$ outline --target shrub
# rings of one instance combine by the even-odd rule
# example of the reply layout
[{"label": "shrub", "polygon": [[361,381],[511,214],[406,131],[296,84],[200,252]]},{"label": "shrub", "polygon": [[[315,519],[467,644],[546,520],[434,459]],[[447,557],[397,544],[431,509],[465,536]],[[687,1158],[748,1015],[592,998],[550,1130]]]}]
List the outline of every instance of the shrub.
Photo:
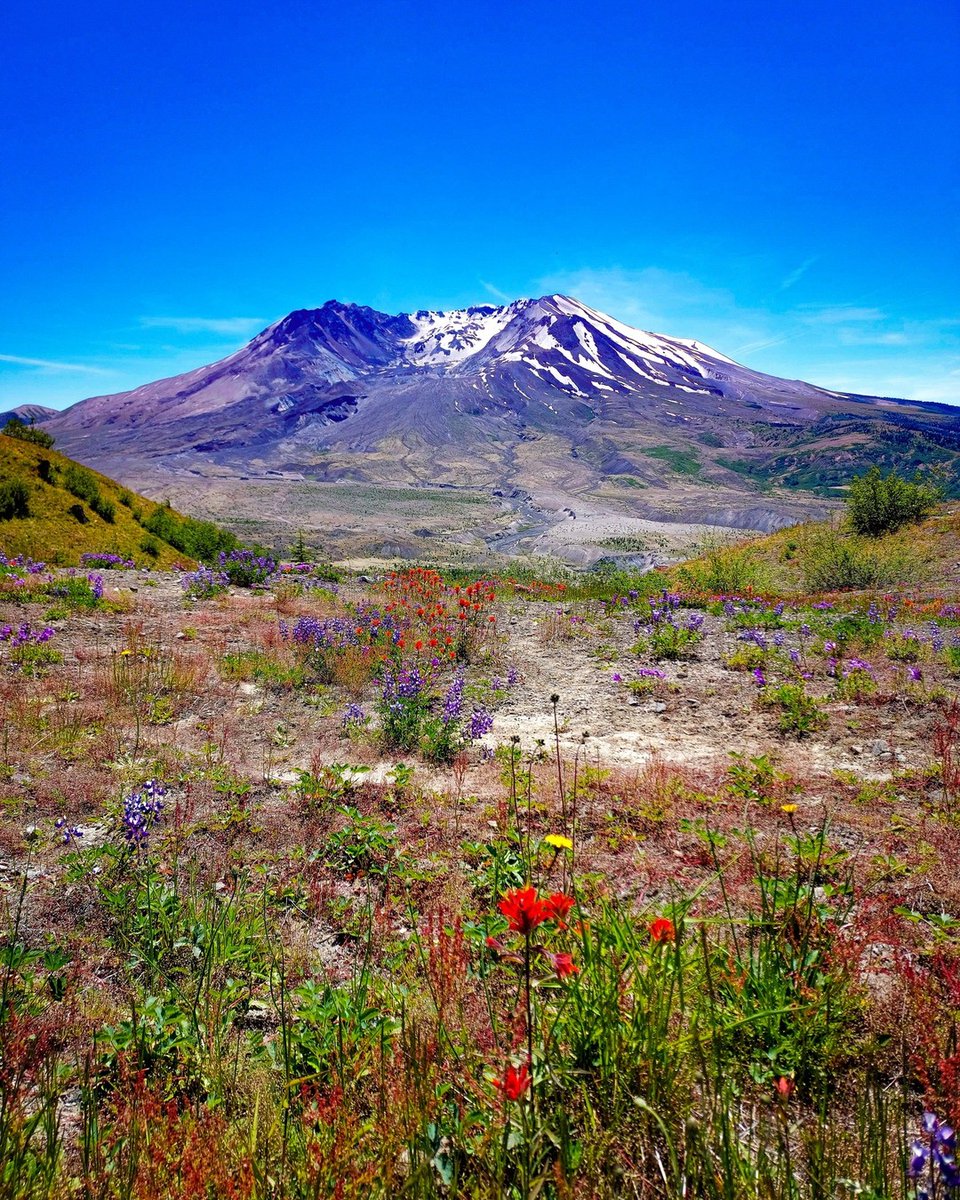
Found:
[{"label": "shrub", "polygon": [[[147,532],[193,558],[202,561],[213,561],[221,551],[229,551],[237,548],[238,542],[235,536],[211,523],[190,518],[181,518],[165,503],[157,508],[141,523]],[[135,510],[135,519],[139,519]]]},{"label": "shrub", "polygon": [[79,499],[84,500],[91,504],[94,497],[99,496],[99,487],[92,473],[77,465],[72,463],[66,469],[64,479],[64,485],[68,491]]},{"label": "shrub", "polygon": [[52,463],[49,459],[43,457],[38,460],[37,467],[37,473],[40,479],[45,482],[51,484],[55,484],[55,469]]},{"label": "shrub", "polygon": [[847,502],[849,519],[854,532],[874,538],[895,531],[905,525],[921,521],[932,512],[942,497],[942,489],[932,482],[925,481],[917,474],[911,482],[894,472],[884,477],[878,466],[874,466],[865,475],[857,477],[851,482]]},{"label": "shrub", "polygon": [[6,520],[14,518],[25,518],[29,516],[29,489],[23,481],[15,479],[0,485],[0,520]]},{"label": "shrub", "polygon": [[739,595],[751,590],[761,592],[769,590],[770,582],[767,567],[750,548],[717,545],[709,548],[702,558],[685,564],[677,569],[676,574],[679,581],[687,588],[716,594]]},{"label": "shrub", "polygon": [[91,507],[95,513],[101,517],[106,523],[113,523],[115,519],[115,505],[99,494],[91,502]]},{"label": "shrub", "polygon": [[830,591],[884,587],[907,580],[916,580],[922,575],[923,565],[918,555],[901,546],[883,547],[866,542],[855,535],[845,534],[836,529],[824,529],[811,536],[805,545],[802,566],[805,587],[810,591]]},{"label": "shrub", "polygon": [[11,417],[4,426],[2,432],[8,436],[39,445],[45,448],[52,448],[55,440],[52,435],[38,428],[31,423],[26,423],[16,417]]}]

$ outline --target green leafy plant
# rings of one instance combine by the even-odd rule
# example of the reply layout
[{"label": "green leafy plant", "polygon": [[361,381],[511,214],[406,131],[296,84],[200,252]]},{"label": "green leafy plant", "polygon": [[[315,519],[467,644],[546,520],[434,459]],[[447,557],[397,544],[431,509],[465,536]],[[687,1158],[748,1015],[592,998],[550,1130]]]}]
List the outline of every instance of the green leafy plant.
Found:
[{"label": "green leafy plant", "polygon": [[826,724],[826,716],[820,704],[812,697],[808,695],[802,683],[784,683],[777,686],[766,687],[761,690],[759,701],[762,707],[778,709],[778,728],[781,733],[799,738],[808,736]]}]

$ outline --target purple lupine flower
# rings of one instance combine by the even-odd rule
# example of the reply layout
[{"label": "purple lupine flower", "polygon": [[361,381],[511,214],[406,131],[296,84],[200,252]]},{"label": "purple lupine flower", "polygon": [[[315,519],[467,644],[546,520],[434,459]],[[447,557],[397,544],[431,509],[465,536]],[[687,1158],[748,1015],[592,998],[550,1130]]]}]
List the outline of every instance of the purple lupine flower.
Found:
[{"label": "purple lupine flower", "polygon": [[508,668],[507,679],[507,686],[510,688],[515,687],[519,680],[519,673],[517,669],[513,664]]},{"label": "purple lupine flower", "polygon": [[913,682],[920,682],[922,679],[922,672],[919,666],[913,664],[908,667],[908,677]]},{"label": "purple lupine flower", "polygon": [[357,703],[350,703],[346,709],[342,721],[342,725],[346,727],[352,726],[357,727],[363,724],[365,717],[364,711],[361,705]]},{"label": "purple lupine flower", "polygon": [[641,677],[665,680],[666,676],[664,672],[656,668],[642,668],[637,672]]},{"label": "purple lupine flower", "polygon": [[472,713],[467,725],[466,735],[469,741],[477,740],[489,732],[493,724],[493,717],[483,709],[475,709]]},{"label": "purple lupine flower", "polygon": [[55,828],[62,833],[63,845],[69,845],[83,837],[83,830],[78,826],[69,826],[65,817],[60,817],[55,823]]},{"label": "purple lupine flower", "polygon": [[119,555],[107,552],[88,552],[80,556],[81,564],[88,567],[96,567],[102,569],[127,569],[134,568],[136,563],[131,559],[126,559]]},{"label": "purple lupine flower", "polygon": [[766,686],[766,679],[763,671],[759,666],[753,670],[753,677],[758,687],[762,688]]},{"label": "purple lupine flower", "polygon": [[792,664],[799,665],[801,658],[799,650],[795,649],[790,649],[789,656]]},{"label": "purple lupine flower", "polygon": [[457,673],[454,678],[445,696],[441,718],[444,724],[448,724],[460,718],[463,708],[464,677],[462,673]]},{"label": "purple lupine flower", "polygon": [[[932,1194],[941,1195],[940,1186],[949,1191],[960,1188],[960,1170],[956,1158],[956,1133],[948,1123],[940,1121],[934,1113],[925,1110],[922,1120],[922,1136],[911,1143],[907,1173],[910,1179],[924,1184],[917,1187],[917,1200],[928,1200]],[[925,1185],[929,1182],[929,1191]]]},{"label": "purple lupine flower", "polygon": [[135,849],[144,848],[148,843],[152,826],[159,821],[163,809],[162,798],[165,794],[165,788],[158,781],[151,779],[125,797],[123,804],[122,828],[128,845]]},{"label": "purple lupine flower", "polygon": [[102,576],[91,574],[87,576],[87,580],[95,599],[99,601],[103,597],[104,586]]}]

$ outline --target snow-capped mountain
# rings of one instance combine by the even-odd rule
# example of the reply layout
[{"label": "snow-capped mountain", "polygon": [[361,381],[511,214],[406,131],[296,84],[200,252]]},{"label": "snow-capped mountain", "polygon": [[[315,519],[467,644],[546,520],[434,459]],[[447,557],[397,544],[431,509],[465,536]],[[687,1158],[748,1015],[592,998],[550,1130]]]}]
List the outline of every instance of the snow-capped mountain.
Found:
[{"label": "snow-capped mountain", "polygon": [[299,469],[319,478],[360,478],[485,484],[524,483],[530,474],[565,474],[572,486],[589,488],[612,476],[642,486],[679,474],[749,489],[758,478],[808,486],[841,482],[868,461],[902,462],[902,449],[951,463],[960,451],[960,412],[948,406],[843,394],[754,372],[701,342],[638,331],[569,297],[555,295],[453,311],[389,315],[332,300],[318,309],[295,311],[267,328],[239,351],[215,364],[121,394],[86,399],[48,425],[66,451],[96,465],[142,462],[205,470]]}]

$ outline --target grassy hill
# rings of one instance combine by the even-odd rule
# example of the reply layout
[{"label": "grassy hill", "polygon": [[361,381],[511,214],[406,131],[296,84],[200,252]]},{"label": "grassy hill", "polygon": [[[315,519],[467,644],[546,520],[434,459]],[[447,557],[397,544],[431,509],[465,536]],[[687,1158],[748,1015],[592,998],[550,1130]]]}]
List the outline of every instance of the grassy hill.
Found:
[{"label": "grassy hill", "polygon": [[230,549],[238,543],[234,537],[210,523],[197,521],[130,491],[107,477],[82,466],[53,449],[0,433],[0,550],[9,556],[20,554],[64,565],[76,564],[82,554],[92,552],[113,553],[141,564],[164,568],[213,556],[221,549]]},{"label": "grassy hill", "polygon": [[840,517],[831,522],[810,522],[788,527],[770,535],[734,544],[720,543],[699,556],[670,569],[667,574],[675,586],[709,593],[734,594],[746,593],[792,595],[853,590],[892,589],[913,592],[935,585],[941,587],[960,583],[960,509],[949,503],[925,520],[879,538],[859,536]]}]

